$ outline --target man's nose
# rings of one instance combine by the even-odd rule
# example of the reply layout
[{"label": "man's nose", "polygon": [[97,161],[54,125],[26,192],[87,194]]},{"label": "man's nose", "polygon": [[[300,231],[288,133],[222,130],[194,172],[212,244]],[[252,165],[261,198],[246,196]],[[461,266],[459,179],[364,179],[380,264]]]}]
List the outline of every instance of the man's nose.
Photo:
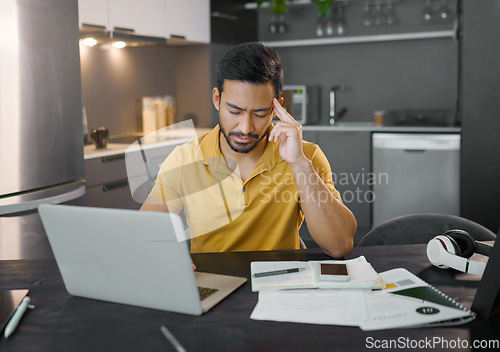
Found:
[{"label": "man's nose", "polygon": [[245,134],[245,135],[252,132],[253,131],[253,127],[250,113],[245,113],[242,117],[239,123],[238,128],[239,129],[241,133]]}]

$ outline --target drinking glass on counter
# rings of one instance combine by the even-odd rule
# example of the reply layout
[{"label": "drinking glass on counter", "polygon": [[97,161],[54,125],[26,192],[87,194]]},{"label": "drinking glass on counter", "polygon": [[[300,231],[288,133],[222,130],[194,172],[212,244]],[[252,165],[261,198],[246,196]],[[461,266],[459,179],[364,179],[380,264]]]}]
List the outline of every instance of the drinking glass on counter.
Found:
[{"label": "drinking glass on counter", "polygon": [[383,126],[384,122],[385,111],[375,111],[374,114],[375,125],[378,126]]}]

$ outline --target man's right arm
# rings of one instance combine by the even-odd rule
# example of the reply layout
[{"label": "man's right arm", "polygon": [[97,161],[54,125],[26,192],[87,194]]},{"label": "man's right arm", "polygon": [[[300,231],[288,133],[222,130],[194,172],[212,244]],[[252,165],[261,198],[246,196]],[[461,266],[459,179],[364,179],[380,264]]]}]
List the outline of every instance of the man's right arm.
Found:
[{"label": "man's right arm", "polygon": [[164,203],[157,199],[150,196],[146,200],[143,204],[140,209],[142,211],[148,211],[169,212],[179,214],[181,210],[174,206]]}]

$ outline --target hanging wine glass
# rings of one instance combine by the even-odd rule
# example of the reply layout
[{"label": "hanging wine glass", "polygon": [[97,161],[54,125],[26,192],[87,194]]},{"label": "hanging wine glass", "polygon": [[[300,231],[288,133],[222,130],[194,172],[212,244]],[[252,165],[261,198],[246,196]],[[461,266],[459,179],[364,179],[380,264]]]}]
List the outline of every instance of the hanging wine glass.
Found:
[{"label": "hanging wine glass", "polygon": [[376,26],[380,26],[385,24],[385,20],[383,11],[382,10],[382,5],[379,1],[375,6],[374,15],[374,23]]},{"label": "hanging wine glass", "polygon": [[447,1],[448,0],[443,0],[443,3],[441,7],[437,11],[441,20],[441,21],[446,22],[450,20],[452,18],[453,14],[453,13],[449,6],[448,8]]},{"label": "hanging wine glass", "polygon": [[325,32],[324,25],[323,27],[323,22],[322,18],[318,18],[316,25],[316,35],[319,37],[323,36]]},{"label": "hanging wine glass", "polygon": [[278,25],[276,22],[276,16],[273,14],[272,13],[270,23],[268,27],[268,33],[273,35],[277,33],[278,29]]},{"label": "hanging wine glass", "polygon": [[373,24],[373,16],[370,8],[370,4],[367,2],[365,2],[364,7],[362,18],[362,22],[364,26],[369,27]]},{"label": "hanging wine glass", "polygon": [[284,34],[287,32],[288,28],[288,27],[285,21],[285,17],[284,14],[280,14],[278,17],[278,21],[277,30],[279,34]]},{"label": "hanging wine glass", "polygon": [[335,0],[324,0],[322,1],[316,1],[312,2],[315,9],[316,14],[317,18],[316,27],[316,36],[332,35],[334,33],[335,27],[332,22],[331,15],[331,11],[334,1]]},{"label": "hanging wine glass", "polygon": [[386,9],[385,14],[386,23],[389,25],[394,25],[398,23],[398,17],[396,12],[393,6],[392,2],[389,2]]},{"label": "hanging wine glass", "polygon": [[327,36],[331,36],[334,34],[335,30],[334,22],[332,18],[328,18],[326,22],[325,29],[325,31]]},{"label": "hanging wine glass", "polygon": [[346,23],[344,13],[343,6],[339,6],[337,11],[336,30],[337,34],[340,35],[344,35],[346,32],[347,26],[346,28]]},{"label": "hanging wine glass", "polygon": [[421,17],[424,22],[429,23],[433,21],[435,14],[433,9],[432,6],[431,0],[427,0],[427,3],[421,13]]}]

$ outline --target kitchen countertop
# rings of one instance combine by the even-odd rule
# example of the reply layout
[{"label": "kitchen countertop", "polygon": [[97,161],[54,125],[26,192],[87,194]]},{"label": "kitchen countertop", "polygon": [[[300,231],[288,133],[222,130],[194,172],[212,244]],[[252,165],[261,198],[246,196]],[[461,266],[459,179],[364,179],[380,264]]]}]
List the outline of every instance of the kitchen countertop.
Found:
[{"label": "kitchen countertop", "polygon": [[328,125],[303,125],[303,131],[357,131],[378,132],[405,133],[409,132],[416,133],[461,133],[461,127],[422,126],[377,126],[373,123],[367,122],[339,122],[332,126]]},{"label": "kitchen countertop", "polygon": [[[178,129],[165,131],[154,134],[149,134],[141,138],[142,149],[145,150],[163,147],[172,145],[185,143],[212,130],[207,128],[197,128],[193,134],[193,130],[185,129]],[[108,142],[107,147],[105,148],[96,148],[93,144],[84,146],[84,158],[85,160],[115,155],[124,154],[127,150],[130,151],[140,150],[138,143],[118,143]],[[138,133],[137,135],[121,136],[116,136],[115,139],[120,140],[126,137],[137,137],[137,139],[142,136]],[[114,139],[112,136],[110,140]]]},{"label": "kitchen countertop", "polygon": [[[461,133],[461,127],[420,126],[377,126],[373,123],[367,122],[340,122],[332,126],[328,125],[303,125],[303,131],[355,131],[401,133]],[[192,131],[185,129],[179,129],[177,130],[172,130],[157,134],[158,135],[151,134],[142,138],[142,147],[144,150],[162,147],[177,144],[181,144],[189,141],[195,137]],[[132,143],[115,143],[109,142],[106,148],[101,148],[97,149],[93,144],[84,146],[84,156],[85,160],[109,156],[114,155],[123,154],[130,148],[139,150],[139,146]],[[196,131],[196,136],[200,136],[212,130],[209,128],[198,128]],[[122,135],[114,138],[120,140],[124,138]],[[139,138],[140,134],[135,136]],[[134,137],[129,135],[128,137]]]}]

